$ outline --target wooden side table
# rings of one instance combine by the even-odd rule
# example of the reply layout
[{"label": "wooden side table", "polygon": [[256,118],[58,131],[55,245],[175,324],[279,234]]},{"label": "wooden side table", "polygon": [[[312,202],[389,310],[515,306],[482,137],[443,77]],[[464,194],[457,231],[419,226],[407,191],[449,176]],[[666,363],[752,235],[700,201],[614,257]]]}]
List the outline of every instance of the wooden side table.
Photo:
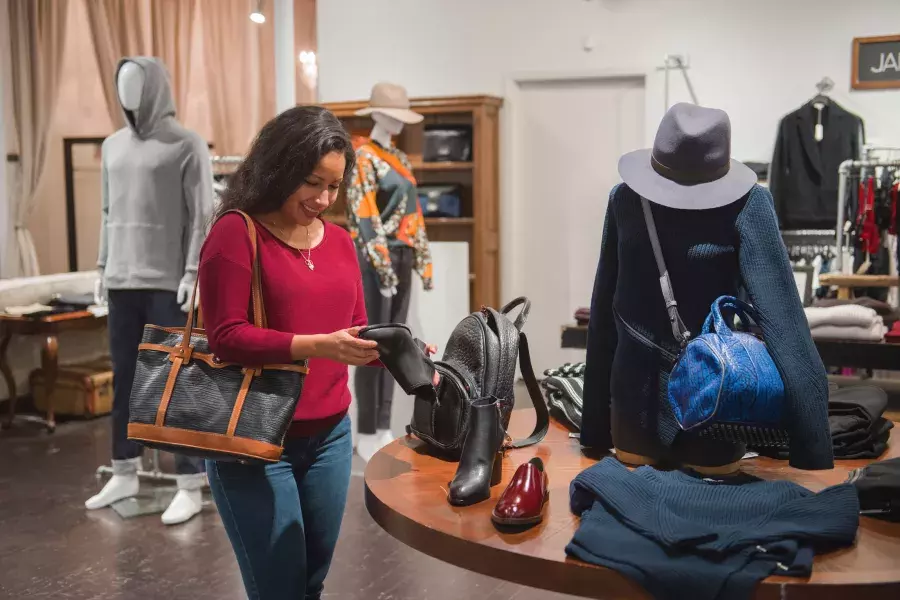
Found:
[{"label": "wooden side table", "polygon": [[832,274],[824,274],[819,277],[820,285],[827,286],[836,286],[838,289],[838,299],[849,299],[853,297],[853,290],[856,288],[870,288],[879,287],[888,288],[900,286],[900,277],[885,275],[854,275]]},{"label": "wooden side table", "polygon": [[45,316],[38,318],[19,317],[0,314],[0,370],[6,383],[9,394],[9,410],[7,419],[2,423],[3,430],[11,427],[15,417],[17,394],[15,379],[8,362],[7,350],[14,335],[33,336],[41,336],[43,340],[41,355],[42,368],[46,374],[46,381],[48,400],[48,410],[46,418],[46,427],[49,433],[55,431],[56,424],[52,399],[58,373],[59,334],[65,332],[101,329],[106,326],[107,320],[106,316],[98,317],[88,311],[79,311]]}]

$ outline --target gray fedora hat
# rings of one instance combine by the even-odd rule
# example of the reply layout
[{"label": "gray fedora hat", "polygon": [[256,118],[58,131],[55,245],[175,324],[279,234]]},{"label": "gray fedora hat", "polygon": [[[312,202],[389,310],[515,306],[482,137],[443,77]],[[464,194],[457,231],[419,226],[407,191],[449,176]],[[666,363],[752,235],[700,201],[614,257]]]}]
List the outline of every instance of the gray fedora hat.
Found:
[{"label": "gray fedora hat", "polygon": [[618,171],[624,182],[637,193],[655,203],[674,208],[693,210],[709,209],[727,205],[743,197],[757,181],[757,175],[744,164],[731,158],[731,123],[725,111],[680,102],[671,107],[664,116],[657,132],[652,149],[643,149],[625,154],[619,160]]}]

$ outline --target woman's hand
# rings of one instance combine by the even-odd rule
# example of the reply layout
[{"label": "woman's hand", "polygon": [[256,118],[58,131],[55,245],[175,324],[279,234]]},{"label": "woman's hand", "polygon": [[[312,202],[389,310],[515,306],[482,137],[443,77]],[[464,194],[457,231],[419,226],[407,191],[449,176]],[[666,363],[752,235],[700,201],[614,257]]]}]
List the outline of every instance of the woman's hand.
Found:
[{"label": "woman's hand", "polygon": [[[426,353],[429,358],[437,353],[437,346],[432,344],[426,344]],[[432,382],[434,386],[438,385],[440,381],[440,375],[436,369],[435,371]]]},{"label": "woman's hand", "polygon": [[342,363],[355,366],[362,366],[379,359],[376,342],[359,338],[358,333],[361,327],[353,327],[341,330],[322,336],[322,341],[317,345],[318,355]]}]

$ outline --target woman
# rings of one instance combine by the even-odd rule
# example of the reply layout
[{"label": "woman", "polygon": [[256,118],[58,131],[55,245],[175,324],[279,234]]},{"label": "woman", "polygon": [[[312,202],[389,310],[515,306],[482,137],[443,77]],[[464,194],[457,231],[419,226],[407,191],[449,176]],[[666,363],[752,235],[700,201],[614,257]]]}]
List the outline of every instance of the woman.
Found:
[{"label": "woman", "polygon": [[[264,126],[242,164],[232,176],[203,249],[199,269],[202,308],[211,349],[223,360],[243,364],[287,363],[309,358],[309,370],[280,462],[264,466],[208,461],[207,467],[212,494],[237,557],[248,596],[260,600],[320,598],[340,528],[349,483],[352,449],[348,409],[350,402],[347,365],[366,365],[379,359],[375,343],[357,338],[357,332],[367,321],[356,247],[346,230],[322,220],[319,215],[333,204],[343,181],[354,164],[354,152],[348,135],[335,116],[320,107],[298,107],[285,111]],[[252,252],[245,224],[240,215],[223,213],[232,209],[243,210],[256,220],[262,285],[269,329],[256,329],[248,319]]]}]

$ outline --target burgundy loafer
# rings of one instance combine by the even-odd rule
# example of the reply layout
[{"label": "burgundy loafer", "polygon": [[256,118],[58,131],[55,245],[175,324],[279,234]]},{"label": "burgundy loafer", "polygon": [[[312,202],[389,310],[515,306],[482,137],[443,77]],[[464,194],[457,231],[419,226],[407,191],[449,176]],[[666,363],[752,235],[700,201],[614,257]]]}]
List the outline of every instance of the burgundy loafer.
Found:
[{"label": "burgundy loafer", "polygon": [[492,512],[492,521],[498,525],[513,526],[530,525],[538,523],[542,520],[546,504],[549,498],[549,480],[544,468],[543,460],[536,457],[519,466],[509,484],[500,497]]}]

